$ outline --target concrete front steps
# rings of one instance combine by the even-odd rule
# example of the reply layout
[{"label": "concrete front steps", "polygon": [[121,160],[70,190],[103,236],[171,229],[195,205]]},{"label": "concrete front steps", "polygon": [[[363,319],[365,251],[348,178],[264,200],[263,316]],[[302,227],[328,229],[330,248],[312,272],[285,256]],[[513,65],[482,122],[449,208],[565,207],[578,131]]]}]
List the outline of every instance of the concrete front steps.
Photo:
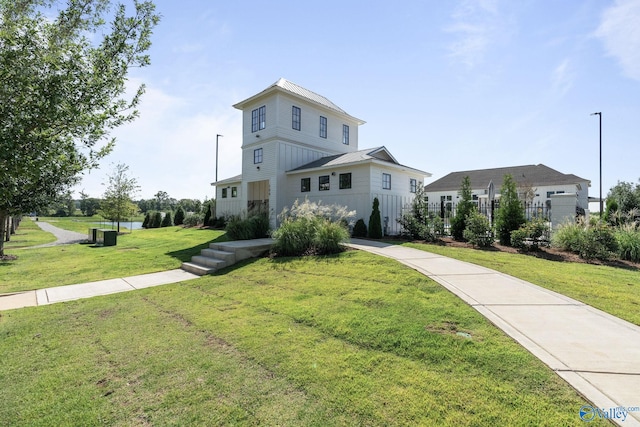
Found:
[{"label": "concrete front steps", "polygon": [[190,262],[183,263],[181,269],[200,276],[210,274],[220,269],[227,267],[245,259],[262,256],[268,252],[273,244],[273,240],[268,237],[263,239],[245,240],[220,243],[211,243],[208,249],[203,249],[200,255],[193,256]]}]

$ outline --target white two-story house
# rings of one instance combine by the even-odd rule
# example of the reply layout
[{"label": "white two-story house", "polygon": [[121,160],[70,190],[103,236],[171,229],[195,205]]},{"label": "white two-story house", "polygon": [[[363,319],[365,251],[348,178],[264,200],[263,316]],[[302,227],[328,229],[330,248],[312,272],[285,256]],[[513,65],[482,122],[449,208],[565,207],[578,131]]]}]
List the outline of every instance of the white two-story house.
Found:
[{"label": "white two-story house", "polygon": [[242,174],[212,183],[216,188],[216,216],[245,214],[257,209],[265,210],[271,214],[272,227],[277,227],[277,215],[298,200],[321,201],[323,205],[338,204],[356,211],[356,219],[362,218],[368,224],[374,198],[379,198],[382,224],[388,234],[397,234],[400,230],[396,220],[401,216],[403,207],[412,201],[417,185],[424,182],[429,173],[400,164],[384,146],[361,150],[358,145],[358,127],[366,122],[350,115],[326,98],[284,79],[281,79],[261,92],[234,105],[243,115]]}]

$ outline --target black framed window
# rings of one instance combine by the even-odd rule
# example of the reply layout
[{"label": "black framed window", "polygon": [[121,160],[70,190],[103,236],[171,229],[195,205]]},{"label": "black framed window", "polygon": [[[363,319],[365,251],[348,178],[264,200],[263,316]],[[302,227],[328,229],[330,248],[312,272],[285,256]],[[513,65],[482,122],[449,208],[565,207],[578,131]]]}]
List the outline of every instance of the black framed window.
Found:
[{"label": "black framed window", "polygon": [[415,179],[410,179],[410,192],[412,193],[416,193],[417,189],[417,180]]},{"label": "black framed window", "polygon": [[319,190],[322,191],[326,191],[330,189],[330,179],[329,175],[319,176]]},{"label": "black framed window", "polygon": [[292,106],[292,128],[295,130],[301,130],[301,111],[300,107]]},{"label": "black framed window", "polygon": [[301,181],[301,192],[310,192],[311,190],[311,182],[310,178],[302,178]]},{"label": "black framed window", "polygon": [[227,198],[227,188],[223,188],[222,191],[222,198]]},{"label": "black framed window", "polygon": [[349,126],[347,125],[343,125],[343,138],[342,140],[344,145],[349,145]]},{"label": "black framed window", "polygon": [[251,132],[255,132],[259,130],[265,129],[266,125],[266,106],[262,106],[257,109],[252,110],[252,123]]},{"label": "black framed window", "polygon": [[391,175],[386,173],[383,173],[382,176],[382,188],[385,189],[391,189]]},{"label": "black framed window", "polygon": [[233,198],[237,197],[237,187],[231,187],[231,197]]},{"label": "black framed window", "polygon": [[352,187],[351,180],[352,182],[352,174],[350,173],[342,173],[344,174],[339,174],[339,189],[351,189]]},{"label": "black framed window", "polygon": [[327,118],[322,116],[320,116],[320,131],[319,136],[326,139],[327,137]]},{"label": "black framed window", "polygon": [[263,149],[261,148],[259,148],[254,150],[254,164],[258,164],[263,162]]}]

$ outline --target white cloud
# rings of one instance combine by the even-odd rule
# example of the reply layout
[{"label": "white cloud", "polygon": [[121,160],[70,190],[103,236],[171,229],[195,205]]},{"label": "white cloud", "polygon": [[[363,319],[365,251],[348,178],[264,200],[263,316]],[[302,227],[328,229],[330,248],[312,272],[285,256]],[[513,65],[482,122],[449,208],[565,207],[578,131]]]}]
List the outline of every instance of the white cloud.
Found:
[{"label": "white cloud", "polygon": [[456,40],[449,45],[450,57],[471,69],[483,61],[486,52],[491,44],[497,37],[499,27],[498,0],[464,0],[457,6],[452,15],[453,23],[444,29],[445,31],[456,35]]},{"label": "white cloud", "polygon": [[570,59],[566,58],[553,70],[552,76],[552,80],[553,88],[555,93],[561,96],[565,95],[571,88],[573,86],[574,78],[574,74]]},{"label": "white cloud", "polygon": [[596,32],[596,36],[602,40],[608,54],[617,59],[622,68],[625,75],[636,80],[640,80],[640,0],[617,0],[614,5],[604,11],[599,27]]}]

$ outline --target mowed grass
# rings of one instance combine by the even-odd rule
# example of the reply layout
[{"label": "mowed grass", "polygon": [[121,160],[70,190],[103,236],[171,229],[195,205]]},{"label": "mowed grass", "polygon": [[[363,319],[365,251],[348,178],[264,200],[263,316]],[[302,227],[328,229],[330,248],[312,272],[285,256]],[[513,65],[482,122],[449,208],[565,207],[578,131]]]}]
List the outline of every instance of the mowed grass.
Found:
[{"label": "mowed grass", "polygon": [[[145,230],[136,230],[129,234],[122,234],[117,237],[117,245],[110,247],[97,247],[85,244],[76,244],[42,248],[25,247],[28,241],[31,245],[56,241],[51,234],[43,231],[30,219],[24,219],[12,240],[5,248],[5,253],[18,256],[18,260],[0,261],[0,293],[4,293],[81,283],[169,270],[179,268],[182,262],[189,261],[192,255],[196,255],[212,241],[226,240],[224,232],[204,229],[173,227]],[[73,221],[62,221],[52,224],[60,228],[65,228]]]},{"label": "mowed grass", "polygon": [[541,259],[534,256],[464,248],[454,248],[443,246],[426,244],[404,243],[405,246],[415,248],[484,266],[519,278],[570,297],[640,326],[640,270],[582,263],[558,262]]},{"label": "mowed grass", "polygon": [[498,425],[580,425],[578,410],[586,401],[538,360],[459,299],[428,278],[393,261],[363,252],[349,251],[336,256],[254,260],[237,265],[211,276],[179,284],[59,304],[1,312],[0,322],[0,424],[16,426],[84,425],[263,425],[310,426],[357,425]]}]

